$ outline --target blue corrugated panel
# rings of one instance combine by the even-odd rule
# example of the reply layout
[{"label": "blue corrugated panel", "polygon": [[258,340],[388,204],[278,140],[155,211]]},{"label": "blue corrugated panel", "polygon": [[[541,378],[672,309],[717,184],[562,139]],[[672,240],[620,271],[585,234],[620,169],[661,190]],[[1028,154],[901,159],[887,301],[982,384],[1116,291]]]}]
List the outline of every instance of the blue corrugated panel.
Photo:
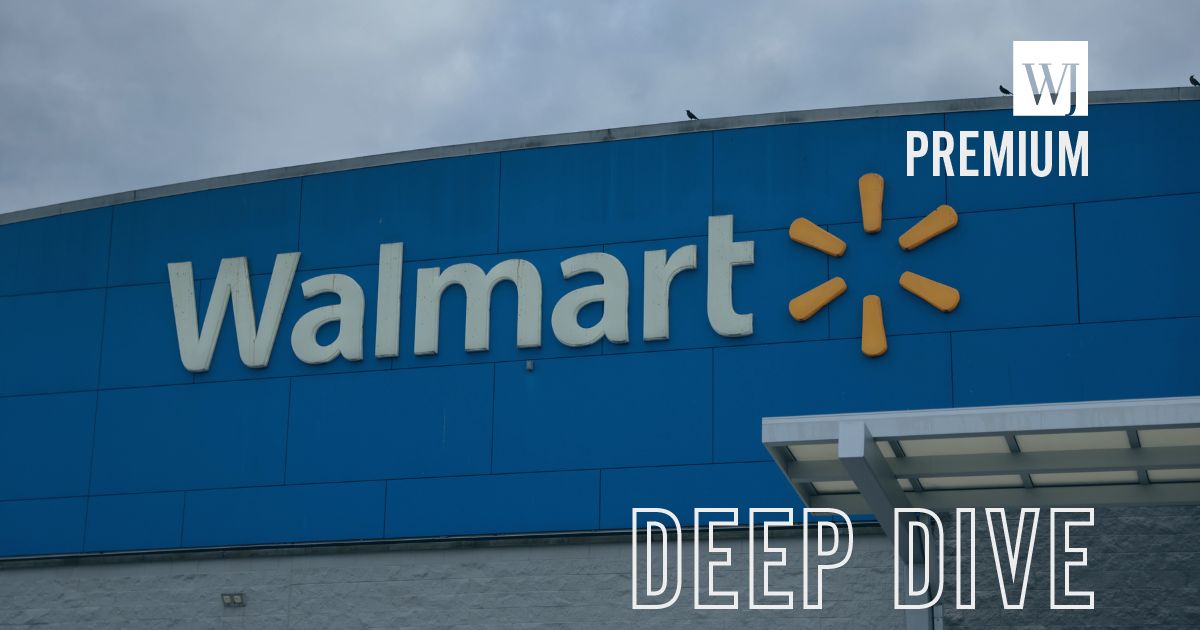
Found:
[{"label": "blue corrugated panel", "polygon": [[387,518],[386,537],[403,537],[591,530],[599,525],[599,471],[562,472],[403,480],[388,482]]},{"label": "blue corrugated panel", "polygon": [[1195,358],[1196,349],[1200,347],[1200,318],[1177,319],[953,333],[955,405],[973,406],[1194,395],[1200,394],[1200,365]]},{"label": "blue corrugated panel", "polygon": [[632,509],[655,507],[670,510],[684,525],[694,523],[694,508],[739,508],[739,524],[748,524],[748,508],[793,508],[798,511],[804,507],[790,484],[773,462],[620,469],[602,471],[601,492],[601,529],[619,529],[631,527]]},{"label": "blue corrugated panel", "polygon": [[0,500],[49,497],[87,495],[90,472],[89,468],[95,412],[96,393],[89,392],[43,396],[0,398]]},{"label": "blue corrugated panel", "polygon": [[377,261],[377,248],[380,243],[403,241],[410,260],[486,254],[496,252],[499,191],[499,154],[489,154],[418,162],[310,176],[304,179],[300,242],[303,253],[302,268],[325,268],[369,264]]},{"label": "blue corrugated panel", "polygon": [[94,452],[92,491],[98,493],[136,492],[277,484],[283,482],[289,382],[281,379],[104,391],[100,393]]},{"label": "blue corrugated panel", "polygon": [[773,126],[715,132],[714,214],[734,213],[739,219],[739,229],[787,228],[797,216],[804,216],[818,224],[858,221],[860,214],[858,178],[867,172],[877,172],[885,178],[884,215],[891,218],[919,216],[944,201],[943,179],[930,176],[927,171],[907,178],[905,170],[906,130],[931,131],[943,129],[943,115],[896,117]]},{"label": "blue corrugated panel", "polygon": [[1081,318],[1085,321],[1099,321],[1200,315],[1200,194],[1078,205],[1077,211],[1080,299]]},{"label": "blue corrugated panel", "polygon": [[[154,284],[108,288],[104,332],[104,347],[101,367],[100,388],[110,388],[191,383],[194,376],[183,367],[178,346],[170,288],[168,284]],[[198,305],[198,321],[203,321],[207,307],[206,301]],[[230,320],[234,317],[230,308],[225,316]]]},{"label": "blue corrugated panel", "polygon": [[4,360],[0,360],[0,396],[86,390],[96,388],[100,357],[101,333],[104,310],[104,289],[17,296],[0,298],[0,330],[5,332]]},{"label": "blue corrugated panel", "polygon": [[71,290],[104,287],[106,280],[111,209],[104,208],[20,222],[0,226],[0,295]]},{"label": "blue corrugated panel", "polygon": [[761,422],[764,417],[907,409],[951,407],[950,347],[948,334],[895,336],[888,338],[889,350],[883,357],[869,358],[861,354],[859,340],[835,340],[715,350],[714,455],[717,462],[764,460],[769,458],[761,443]]},{"label": "blue corrugated panel", "polygon": [[294,379],[293,384],[287,460],[289,483],[361,480],[421,476],[488,473],[490,465],[493,368],[489,364],[440,368],[336,375]]},{"label": "blue corrugated panel", "polygon": [[711,455],[711,417],[712,363],[709,349],[538,361],[530,372],[524,363],[497,363],[494,426],[493,471],[508,472],[708,462]]},{"label": "blue corrugated panel", "polygon": [[184,504],[184,493],[146,493],[142,494],[97,496],[90,497],[87,516],[87,528],[84,547],[84,551],[107,551],[175,548],[180,545]]},{"label": "blue corrugated panel", "polygon": [[707,134],[688,134],[633,140],[576,145],[509,152],[502,154],[500,226],[500,251],[540,249],[699,235],[704,233],[712,201],[712,179],[711,136]]},{"label": "blue corrugated panel", "polygon": [[[947,114],[947,128],[957,140],[959,130],[1021,130],[1054,131],[1087,129],[1089,133],[1089,176],[1059,177],[1057,169],[1048,177],[1039,178],[1029,174],[1024,177],[949,177],[947,181],[949,203],[960,211],[968,211],[1106,200],[1143,196],[1200,192],[1200,181],[1194,176],[1200,169],[1200,156],[1194,148],[1200,145],[1200,127],[1194,124],[1200,109],[1200,100],[1154,103],[1092,106],[1087,117],[1015,117],[1007,110]],[[983,140],[976,140],[977,156],[983,155]],[[929,169],[929,158],[918,163]],[[976,164],[982,168],[982,157]]]},{"label": "blue corrugated panel", "polygon": [[366,539],[380,538],[383,533],[385,483],[379,482],[325,484],[213,490],[188,493],[183,534],[183,547],[192,547]]},{"label": "blue corrugated panel", "polygon": [[215,277],[221,257],[249,256],[252,268],[270,268],[276,253],[296,251],[298,242],[298,221],[300,205],[300,180],[296,178],[217,189],[114,206],[109,285],[152,283],[167,281],[167,263],[191,261],[198,279]]},{"label": "blue corrugated panel", "polygon": [[[862,298],[870,293],[881,296],[886,330],[891,334],[1074,323],[1076,318],[1076,285],[1073,217],[1069,206],[964,214],[956,227],[908,253],[899,248],[897,238],[918,220],[885,221],[882,233],[866,234],[858,224],[835,226],[832,231],[849,244],[845,256],[830,260],[830,276],[844,276],[849,290],[829,306],[833,337],[861,337]],[[958,308],[947,315],[899,286],[899,276],[907,270],[957,288],[962,296]]]},{"label": "blue corrugated panel", "polygon": [[[0,370],[0,555],[334,540],[626,528],[631,507],[668,507],[689,523],[693,507],[800,507],[761,445],[761,420],[773,416],[1200,394],[1200,295],[1189,272],[1200,265],[1194,236],[1200,229],[1196,101],[1095,107],[1088,119],[1019,119],[1001,111],[788,125],[527,150],[365,169],[207,191],[0,227],[0,322],[7,344]],[[193,378],[179,363],[166,264],[194,262],[202,317],[221,257],[249,256],[259,314],[276,253],[303,250],[269,368],[256,370],[241,365],[231,313],[226,316],[210,372]],[[925,158],[916,177],[904,176],[905,130],[949,129],[1090,129],[1089,178],[933,178]],[[493,292],[490,351],[463,350],[465,295],[455,286],[444,295],[438,355],[413,356],[417,269],[472,261],[485,269],[514,256],[534,262],[542,280],[542,348],[516,350],[516,291],[505,282]],[[566,348],[554,338],[550,314],[562,294],[598,281],[594,273],[564,280],[558,263],[571,255],[602,250],[619,257],[630,275],[630,344]],[[354,277],[366,295],[362,361],[305,366],[292,353],[290,335],[297,319],[336,297],[302,298],[301,281],[330,271]],[[706,226],[711,214],[734,214],[738,240],[755,240],[757,264],[734,271],[734,305],[756,315],[754,336],[731,340],[712,333],[706,317]],[[696,244],[701,268],[680,274],[673,291],[671,340],[642,342],[643,252]],[[405,241],[400,358],[374,359],[378,244]],[[945,200],[962,213],[958,227],[908,254],[895,244],[900,232]],[[846,277],[850,291],[807,323],[793,322],[787,300],[834,275]],[[963,303],[951,314],[939,313],[897,285],[906,269],[959,288]],[[861,297],[882,295],[890,351],[872,360],[859,352]],[[785,227],[800,215],[829,228],[850,246],[837,260],[790,242]],[[861,231],[857,177],[871,170],[885,177],[883,234]],[[596,322],[602,310],[593,304],[579,315],[584,326]],[[338,326],[324,326],[317,337],[329,343]]]},{"label": "blue corrugated panel", "polygon": [[0,556],[44,555],[51,554],[78,553],[82,550],[87,502],[87,498],[62,498],[41,500],[0,502]]}]

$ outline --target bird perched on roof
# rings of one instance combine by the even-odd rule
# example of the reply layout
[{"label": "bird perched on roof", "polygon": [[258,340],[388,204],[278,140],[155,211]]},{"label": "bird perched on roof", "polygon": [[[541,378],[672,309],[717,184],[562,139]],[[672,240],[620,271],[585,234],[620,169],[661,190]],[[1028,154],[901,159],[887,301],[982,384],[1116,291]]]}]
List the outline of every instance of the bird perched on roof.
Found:
[{"label": "bird perched on roof", "polygon": [[1194,86],[1200,87],[1200,81],[1198,81],[1194,74],[1189,77],[1191,85]]},{"label": "bird perched on roof", "polygon": [[1004,95],[1012,95],[1012,92],[1010,91],[1001,84],[999,87],[1000,92]]},{"label": "bird perched on roof", "polygon": [[[699,120],[699,118],[689,109],[690,110],[685,110],[687,117],[692,120]],[[1194,82],[1194,77],[1193,80]]]}]

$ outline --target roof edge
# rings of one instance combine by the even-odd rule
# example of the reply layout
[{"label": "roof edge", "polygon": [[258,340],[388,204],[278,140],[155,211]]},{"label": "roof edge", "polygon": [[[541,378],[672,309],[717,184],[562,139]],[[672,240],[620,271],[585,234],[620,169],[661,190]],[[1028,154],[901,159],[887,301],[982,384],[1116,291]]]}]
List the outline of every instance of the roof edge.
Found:
[{"label": "roof edge", "polygon": [[[110,194],[9,212],[0,214],[0,225],[78,212],[120,204],[227,187],[312,175],[403,163],[533,148],[560,146],[775,125],[913,115],[999,110],[1010,107],[1011,99],[1001,96],[830,108],[703,119],[495,140],[402,151],[233,174]],[[1090,104],[1115,104],[1194,100],[1200,100],[1200,89],[1188,87],[1172,87],[1089,92]]]}]

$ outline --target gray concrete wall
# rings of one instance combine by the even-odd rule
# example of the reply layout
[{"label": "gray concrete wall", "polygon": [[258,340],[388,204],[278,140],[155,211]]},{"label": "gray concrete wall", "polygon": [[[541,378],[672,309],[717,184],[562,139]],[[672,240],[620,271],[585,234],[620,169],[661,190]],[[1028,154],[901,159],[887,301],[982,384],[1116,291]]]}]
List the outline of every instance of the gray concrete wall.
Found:
[{"label": "gray concrete wall", "polygon": [[[33,626],[48,628],[273,628],[584,627],[656,626],[865,628],[902,627],[902,614],[891,607],[891,548],[877,530],[859,527],[850,564],[826,577],[825,610],[800,610],[802,539],[783,535],[772,542],[789,547],[789,566],[773,576],[772,587],[797,590],[796,611],[746,610],[746,546],[742,535],[722,541],[735,548],[734,568],[722,574],[742,592],[739,611],[696,611],[691,607],[692,591],[686,588],[675,607],[659,611],[630,610],[629,542],[623,535],[570,538],[312,548],[11,562],[0,565],[0,627]],[[980,521],[978,607],[975,611],[944,610],[946,627],[996,628],[1101,627],[1200,628],[1200,537],[1196,532],[1198,508],[1158,508],[1151,510],[1099,510],[1095,531],[1076,530],[1076,543],[1089,546],[1091,566],[1078,572],[1076,587],[1097,590],[1097,611],[1048,611],[1047,521],[1042,520],[1025,612],[1001,610],[984,524]],[[245,592],[245,608],[223,608],[218,597],[224,592]],[[954,602],[952,582],[943,601]],[[685,570],[692,563],[685,552]],[[952,546],[953,528],[946,530]]]},{"label": "gray concrete wall", "polygon": [[[460,626],[510,628],[538,626],[599,627],[658,626],[728,627],[729,623],[834,628],[896,626],[903,617],[890,605],[890,551],[883,536],[860,533],[850,565],[826,577],[826,609],[816,611],[730,611],[697,611],[692,608],[692,590],[686,587],[675,607],[664,610],[630,610],[630,548],[627,536],[601,536],[543,541],[441,545],[395,545],[374,551],[346,548],[294,554],[279,551],[265,557],[246,552],[232,552],[243,557],[136,561],[0,569],[0,627],[35,625],[49,629],[86,628],[245,628],[249,629],[420,628]],[[745,603],[746,544],[742,535],[722,541],[735,549],[734,567],[718,578],[718,586],[738,586]],[[789,547],[789,567],[775,575],[772,586],[801,588],[800,537],[779,537]],[[245,592],[248,604],[243,608],[224,608],[219,600],[222,592]],[[690,545],[683,564],[690,569]]]},{"label": "gray concrete wall", "polygon": [[[1027,630],[1066,627],[1111,628],[1200,628],[1200,507],[1097,508],[1095,527],[1071,529],[1071,545],[1087,547],[1089,566],[1072,572],[1072,589],[1095,591],[1095,610],[1049,610],[1049,512],[1042,510],[1024,610],[1003,610],[986,526],[981,513],[977,517],[977,601],[975,610],[953,610],[954,594],[952,583],[947,585],[944,620],[946,628],[1023,628]],[[953,558],[947,558],[946,568],[948,579],[953,575]],[[948,549],[953,547],[953,527],[947,527]],[[954,516],[944,518],[949,526]]]}]

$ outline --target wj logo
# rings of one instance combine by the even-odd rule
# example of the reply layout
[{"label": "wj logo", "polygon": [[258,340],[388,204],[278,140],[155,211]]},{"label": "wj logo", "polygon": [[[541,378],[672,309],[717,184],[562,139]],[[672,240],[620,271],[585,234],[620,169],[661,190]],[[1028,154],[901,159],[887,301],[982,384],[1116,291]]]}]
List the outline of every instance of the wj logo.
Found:
[{"label": "wj logo", "polygon": [[[899,278],[900,286],[942,312],[949,313],[959,305],[960,293],[954,288],[906,270]],[[899,237],[899,246],[906,251],[911,251],[957,225],[957,213],[948,205],[940,205]],[[792,318],[800,322],[806,321],[846,291],[848,283],[841,277],[835,277],[790,300],[788,307]],[[863,299],[861,351],[868,357],[879,357],[887,352],[887,342],[880,297],[876,295],[868,295]],[[882,231],[882,207],[884,179],[876,173],[868,173],[859,178],[859,185],[862,225],[865,233],[876,234]],[[791,240],[835,257],[842,257],[848,247],[844,241],[801,216],[792,223],[789,230]]]},{"label": "wj logo", "polygon": [[1087,116],[1088,104],[1088,41],[1013,41],[1013,116]]}]

